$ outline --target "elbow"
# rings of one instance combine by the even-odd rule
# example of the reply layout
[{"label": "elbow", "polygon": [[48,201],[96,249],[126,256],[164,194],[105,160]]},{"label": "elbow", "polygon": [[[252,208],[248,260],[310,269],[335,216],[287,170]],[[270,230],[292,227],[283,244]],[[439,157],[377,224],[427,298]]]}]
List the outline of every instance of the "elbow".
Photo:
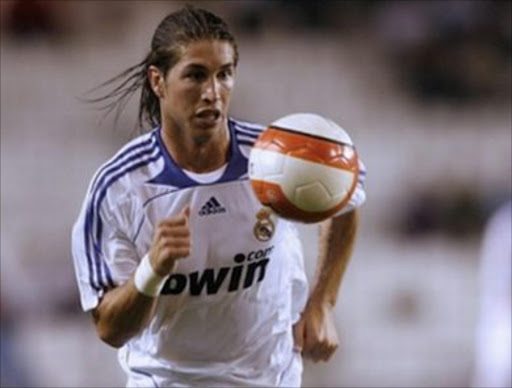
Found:
[{"label": "elbow", "polygon": [[122,338],[116,331],[108,328],[97,327],[97,333],[100,339],[105,343],[110,346],[118,349],[125,345],[126,341],[127,343],[127,338]]},{"label": "elbow", "polygon": [[101,341],[112,347],[116,348],[120,348],[126,344],[130,337],[123,335],[123,331],[115,322],[105,317],[105,314],[102,314],[99,307],[92,311],[92,316],[96,332]]},{"label": "elbow", "polygon": [[126,342],[121,341],[116,339],[100,337],[103,342],[112,347],[116,349],[118,349],[122,347]]},{"label": "elbow", "polygon": [[124,336],[120,335],[118,330],[106,329],[102,329],[98,328],[97,332],[99,337],[103,342],[112,347],[118,349],[125,345],[128,341],[130,337],[128,336]]}]

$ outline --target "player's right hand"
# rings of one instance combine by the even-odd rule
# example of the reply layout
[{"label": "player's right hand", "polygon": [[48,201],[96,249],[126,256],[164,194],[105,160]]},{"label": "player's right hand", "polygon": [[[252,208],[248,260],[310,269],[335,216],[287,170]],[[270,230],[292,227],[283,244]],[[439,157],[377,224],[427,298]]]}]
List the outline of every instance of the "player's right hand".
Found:
[{"label": "player's right hand", "polygon": [[190,254],[191,246],[191,237],[189,224],[190,210],[189,204],[182,209],[179,215],[167,218],[159,222],[155,228],[152,245],[149,252],[150,261],[154,271],[161,276],[164,277],[174,271],[178,260],[186,257]]}]

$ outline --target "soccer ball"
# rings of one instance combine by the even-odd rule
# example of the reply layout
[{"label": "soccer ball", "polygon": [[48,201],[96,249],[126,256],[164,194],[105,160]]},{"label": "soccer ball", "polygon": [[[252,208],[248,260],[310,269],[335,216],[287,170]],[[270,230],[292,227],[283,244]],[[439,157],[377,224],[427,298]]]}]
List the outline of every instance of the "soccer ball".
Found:
[{"label": "soccer ball", "polygon": [[249,156],[249,175],[254,193],[261,204],[270,208],[282,218],[305,223],[314,223],[322,221],[334,215],[347,204],[356,188],[358,177],[358,156],[352,141],[345,130],[332,121],[319,115],[310,113],[295,113],[281,118],[275,121],[259,135]]}]

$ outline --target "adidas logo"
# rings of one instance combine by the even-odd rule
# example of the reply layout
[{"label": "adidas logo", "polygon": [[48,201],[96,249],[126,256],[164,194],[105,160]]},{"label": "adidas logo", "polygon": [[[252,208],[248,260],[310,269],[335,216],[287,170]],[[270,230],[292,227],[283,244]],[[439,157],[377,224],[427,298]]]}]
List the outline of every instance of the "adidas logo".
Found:
[{"label": "adidas logo", "polygon": [[203,216],[221,213],[225,213],[226,209],[221,205],[215,197],[212,197],[203,205],[198,214],[201,216]]}]

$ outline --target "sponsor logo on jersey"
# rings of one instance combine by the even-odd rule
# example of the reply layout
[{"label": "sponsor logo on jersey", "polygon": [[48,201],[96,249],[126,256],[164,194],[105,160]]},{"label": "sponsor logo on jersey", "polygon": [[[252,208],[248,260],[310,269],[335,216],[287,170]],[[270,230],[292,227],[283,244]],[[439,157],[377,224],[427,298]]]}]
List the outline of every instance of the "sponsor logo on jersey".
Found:
[{"label": "sponsor logo on jersey", "polygon": [[160,294],[167,295],[177,295],[187,291],[193,296],[198,296],[203,294],[210,295],[218,293],[223,284],[227,284],[227,292],[234,292],[242,289],[246,289],[257,283],[261,282],[265,277],[268,264],[270,260],[270,254],[275,246],[270,246],[264,249],[255,250],[245,254],[241,253],[236,254],[233,258],[235,265],[218,268],[219,269],[208,268],[202,271],[191,272],[187,274],[175,273],[169,276]]},{"label": "sponsor logo on jersey", "polygon": [[260,241],[265,242],[271,239],[275,231],[275,225],[271,218],[271,212],[265,209],[260,209],[256,215],[257,220],[254,226],[253,231],[255,237]]},{"label": "sponsor logo on jersey", "polygon": [[200,216],[204,216],[222,213],[226,213],[226,209],[220,204],[216,198],[212,196],[207,202],[203,205],[198,213]]}]

